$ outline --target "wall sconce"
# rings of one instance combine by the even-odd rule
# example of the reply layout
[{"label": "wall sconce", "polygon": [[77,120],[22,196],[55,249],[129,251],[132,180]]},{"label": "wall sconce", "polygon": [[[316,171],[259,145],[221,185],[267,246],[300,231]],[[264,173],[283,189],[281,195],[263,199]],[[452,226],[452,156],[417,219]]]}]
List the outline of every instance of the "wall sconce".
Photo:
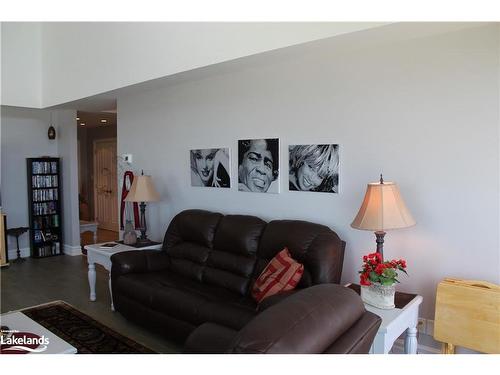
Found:
[{"label": "wall sconce", "polygon": [[48,139],[50,140],[54,140],[56,137],[56,131],[52,124],[53,124],[53,113],[51,110],[50,115],[50,125],[48,129]]},{"label": "wall sconce", "polygon": [[50,140],[54,140],[56,137],[56,133],[55,129],[51,124],[50,127],[48,129],[48,139]]}]

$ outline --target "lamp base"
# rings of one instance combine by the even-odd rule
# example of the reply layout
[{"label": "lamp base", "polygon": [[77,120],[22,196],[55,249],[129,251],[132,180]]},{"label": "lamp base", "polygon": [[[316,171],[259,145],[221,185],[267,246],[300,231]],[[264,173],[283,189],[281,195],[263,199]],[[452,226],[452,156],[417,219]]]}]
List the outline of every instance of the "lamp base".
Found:
[{"label": "lamp base", "polygon": [[377,253],[381,253],[380,254],[383,262],[383,249],[384,237],[386,233],[385,231],[375,231],[377,247]]},{"label": "lamp base", "polygon": [[145,237],[143,238],[141,237],[137,239],[137,243],[140,244],[148,243],[152,242],[149,238]]}]

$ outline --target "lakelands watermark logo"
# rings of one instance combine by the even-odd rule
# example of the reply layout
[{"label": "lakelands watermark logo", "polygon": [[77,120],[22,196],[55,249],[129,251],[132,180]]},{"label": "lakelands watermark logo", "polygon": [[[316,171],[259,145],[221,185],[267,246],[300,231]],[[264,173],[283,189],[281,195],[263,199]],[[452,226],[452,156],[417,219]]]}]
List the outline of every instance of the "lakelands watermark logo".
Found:
[{"label": "lakelands watermark logo", "polygon": [[48,347],[49,343],[49,338],[43,335],[41,336],[36,335],[26,332],[20,332],[16,330],[2,330],[0,338],[1,352],[7,354],[13,351],[25,351],[35,353],[40,353],[46,351]]}]

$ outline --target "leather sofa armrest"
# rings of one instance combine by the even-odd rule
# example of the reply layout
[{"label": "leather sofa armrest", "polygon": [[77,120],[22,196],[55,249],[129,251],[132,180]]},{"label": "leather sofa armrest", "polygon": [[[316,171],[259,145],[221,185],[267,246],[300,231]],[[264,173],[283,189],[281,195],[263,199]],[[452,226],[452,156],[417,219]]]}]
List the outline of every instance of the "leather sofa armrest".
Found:
[{"label": "leather sofa armrest", "polygon": [[227,327],[214,323],[209,322],[201,325],[191,333],[185,343],[183,351],[184,353],[195,354],[221,354],[226,352],[229,348],[237,333],[237,331]]},{"label": "leather sofa armrest", "polygon": [[358,320],[366,311],[360,297],[354,291],[336,284],[320,284],[302,290],[261,312],[238,332],[228,352],[238,354],[248,353],[261,354],[296,354],[323,353]]},{"label": "leather sofa armrest", "polygon": [[261,301],[257,308],[257,312],[261,312],[278,303],[282,301],[292,295],[298,292],[301,289],[295,289],[293,290],[287,291],[276,294],[266,298]]},{"label": "leather sofa armrest", "polygon": [[368,311],[366,311],[360,319],[325,351],[325,353],[340,354],[367,354],[369,351],[382,321],[380,317]]},{"label": "leather sofa armrest", "polygon": [[114,279],[119,276],[131,273],[141,273],[158,271],[169,268],[169,259],[165,252],[154,250],[133,250],[130,251],[118,253],[111,256],[112,267],[111,268],[111,277]]}]

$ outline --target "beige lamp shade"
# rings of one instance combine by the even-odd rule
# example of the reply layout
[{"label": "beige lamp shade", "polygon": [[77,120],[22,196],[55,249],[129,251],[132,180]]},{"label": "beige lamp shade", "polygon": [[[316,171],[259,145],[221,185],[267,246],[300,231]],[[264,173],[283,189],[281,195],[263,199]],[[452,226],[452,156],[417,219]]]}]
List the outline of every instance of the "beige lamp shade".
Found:
[{"label": "beige lamp shade", "polygon": [[351,225],[354,228],[363,230],[378,231],[382,231],[413,226],[416,223],[405,204],[399,192],[397,185],[392,182],[385,182],[381,183],[368,183],[364,199],[357,215]]},{"label": "beige lamp shade", "polygon": [[124,201],[133,202],[150,202],[159,201],[160,197],[154,186],[151,176],[143,175],[138,175],[140,176],[135,176],[131,187]]}]

